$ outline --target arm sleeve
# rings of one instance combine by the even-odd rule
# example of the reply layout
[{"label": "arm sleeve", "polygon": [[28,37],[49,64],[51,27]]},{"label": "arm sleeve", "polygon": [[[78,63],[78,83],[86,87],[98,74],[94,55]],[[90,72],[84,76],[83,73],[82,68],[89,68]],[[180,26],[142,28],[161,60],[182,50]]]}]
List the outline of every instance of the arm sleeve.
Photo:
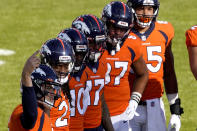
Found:
[{"label": "arm sleeve", "polygon": [[23,86],[22,99],[23,113],[21,117],[21,122],[24,128],[27,129],[32,129],[34,126],[36,122],[38,113],[37,108],[37,101],[34,89],[33,87],[27,87]]}]

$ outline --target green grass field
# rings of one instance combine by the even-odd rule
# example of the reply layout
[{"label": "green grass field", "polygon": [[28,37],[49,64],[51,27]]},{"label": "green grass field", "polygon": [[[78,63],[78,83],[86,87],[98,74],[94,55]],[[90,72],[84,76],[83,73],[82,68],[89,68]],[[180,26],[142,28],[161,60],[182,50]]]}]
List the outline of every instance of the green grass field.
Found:
[{"label": "green grass field", "polygon": [[[25,61],[33,52],[41,47],[42,43],[49,39],[54,37],[63,29],[70,26],[72,21],[78,16],[82,14],[93,14],[99,17],[101,16],[101,12],[104,6],[111,1],[103,0],[57,0],[59,1],[51,0],[1,0],[0,9],[0,49],[5,49],[14,50],[16,53],[10,56],[0,56],[0,60],[7,62],[5,64],[0,66],[0,131],[7,131],[7,124],[9,117],[15,106],[21,103],[20,88],[20,78],[22,69]],[[181,131],[195,131],[197,128],[197,83],[192,74],[189,67],[188,55],[185,43],[185,31],[193,25],[197,24],[197,4],[196,0],[160,0],[161,5],[159,15],[159,20],[165,20],[171,22],[175,29],[175,37],[173,41],[173,48],[176,72],[179,85],[179,95],[181,98],[185,113],[182,116],[182,124]],[[166,101],[166,97],[164,94],[164,99],[166,108],[167,123],[170,116],[168,103]]]}]

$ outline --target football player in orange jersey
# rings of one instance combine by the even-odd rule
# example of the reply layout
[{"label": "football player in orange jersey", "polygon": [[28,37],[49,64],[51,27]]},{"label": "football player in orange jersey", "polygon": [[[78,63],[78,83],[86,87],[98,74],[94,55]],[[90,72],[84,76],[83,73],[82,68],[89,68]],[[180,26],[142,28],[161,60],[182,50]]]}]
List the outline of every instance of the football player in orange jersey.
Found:
[{"label": "football player in orange jersey", "polygon": [[187,30],[185,36],[186,34],[186,43],[188,51],[189,57],[190,67],[193,74],[196,80],[197,80],[197,57],[196,59],[197,53],[197,25],[196,25],[194,26],[193,26],[189,29]]},{"label": "football player in orange jersey", "polygon": [[54,71],[49,66],[45,65],[40,65],[40,59],[36,56],[39,52],[40,51],[36,51],[26,62],[23,69],[21,81],[22,97],[22,104],[18,105],[14,110],[10,118],[8,125],[9,131],[36,131],[40,130],[47,131],[51,131],[53,130],[51,124],[51,122],[49,118],[50,114],[50,109],[55,106],[55,101],[60,97],[61,89],[59,81],[58,83],[58,78]]},{"label": "football player in orange jersey", "polygon": [[73,27],[78,29],[83,32],[86,36],[88,40],[89,44],[89,53],[87,59],[85,72],[86,72],[88,79],[86,82],[85,96],[85,100],[87,100],[88,106],[88,107],[85,113],[84,122],[84,131],[103,131],[103,127],[106,131],[113,131],[113,127],[111,123],[107,106],[104,99],[104,93],[103,93],[105,81],[106,65],[103,63],[99,61],[102,51],[103,46],[105,39],[105,30],[102,21],[95,16],[93,15],[82,15],[73,21],[72,26]]},{"label": "football player in orange jersey", "polygon": [[[109,108],[110,113],[113,126],[116,131],[129,131],[129,124],[128,120],[132,119],[134,115],[144,89],[148,80],[148,72],[144,61],[142,56],[141,47],[139,41],[136,37],[132,37],[128,35],[130,27],[132,26],[132,14],[129,8],[124,2],[115,1],[108,4],[104,7],[102,15],[102,19],[107,27],[107,36],[106,49],[102,56],[100,61],[107,64],[106,82],[104,93],[106,102]],[[129,73],[131,66],[134,70],[136,75],[136,79],[132,94],[130,94],[130,89],[128,75],[129,77]]]},{"label": "football player in orange jersey", "polygon": [[58,108],[52,108],[50,112],[50,117],[54,131],[60,130],[64,130],[68,131],[69,130],[70,112],[69,106],[69,102],[71,102],[71,97],[69,88],[67,84],[68,82],[69,76],[73,69],[75,59],[74,52],[71,46],[69,41],[62,40],[58,38],[54,38],[47,41],[42,45],[41,50],[41,63],[46,64],[50,66],[54,69],[58,76],[60,82],[61,82],[63,89],[62,87],[63,92],[61,93],[63,98],[56,100],[61,103],[59,104]]},{"label": "football player in orange jersey", "polygon": [[181,125],[180,116],[183,112],[183,110],[180,105],[180,99],[178,95],[178,88],[176,76],[174,68],[174,60],[172,50],[171,51],[172,40],[174,36],[174,30],[171,24],[167,22],[161,21],[155,21],[158,14],[160,4],[158,0],[128,0],[127,3],[133,12],[135,17],[134,22],[134,27],[131,29],[130,36],[135,37],[141,40],[140,44],[141,42],[143,52],[143,56],[147,66],[149,73],[149,78],[147,86],[142,96],[142,98],[137,109],[139,116],[135,116],[130,122],[130,126],[132,129],[132,131],[136,131],[140,130],[145,131],[166,131],[165,115],[164,110],[164,106],[162,100],[162,96],[164,91],[163,87],[163,83],[164,83],[167,96],[170,105],[171,117],[168,128],[168,130],[174,129],[177,131],[179,130]]},{"label": "football player in orange jersey", "polygon": [[75,62],[73,72],[71,75],[71,77],[69,80],[69,86],[72,99],[71,104],[70,111],[71,109],[70,118],[70,123],[69,127],[70,131],[83,131],[84,129],[84,114],[87,108],[87,101],[86,103],[82,103],[86,100],[82,100],[84,99],[85,83],[87,79],[87,76],[85,70],[85,60],[87,56],[88,50],[88,41],[86,37],[83,33],[78,30],[74,28],[69,28],[65,29],[58,34],[58,38],[68,41],[70,41],[70,43],[74,50],[75,54],[76,61]]}]

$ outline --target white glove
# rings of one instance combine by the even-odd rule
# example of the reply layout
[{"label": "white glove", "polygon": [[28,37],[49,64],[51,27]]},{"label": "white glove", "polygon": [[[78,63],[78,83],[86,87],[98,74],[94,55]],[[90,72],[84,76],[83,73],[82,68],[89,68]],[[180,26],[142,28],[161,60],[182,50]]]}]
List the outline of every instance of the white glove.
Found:
[{"label": "white glove", "polygon": [[181,126],[180,116],[175,114],[172,114],[171,117],[170,122],[169,120],[168,131],[179,131]]},{"label": "white glove", "polygon": [[131,100],[130,99],[129,104],[126,110],[123,114],[123,118],[121,118],[125,121],[127,121],[133,119],[133,118],[135,114],[138,115],[140,115],[136,113],[136,111],[138,104],[135,100]]}]

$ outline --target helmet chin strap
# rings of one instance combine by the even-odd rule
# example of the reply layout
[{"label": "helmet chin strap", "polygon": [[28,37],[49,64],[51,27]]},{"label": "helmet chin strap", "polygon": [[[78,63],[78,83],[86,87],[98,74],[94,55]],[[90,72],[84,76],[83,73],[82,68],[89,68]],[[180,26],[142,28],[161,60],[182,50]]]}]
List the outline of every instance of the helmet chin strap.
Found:
[{"label": "helmet chin strap", "polygon": [[53,107],[54,103],[51,102],[45,99],[44,101],[48,106]]},{"label": "helmet chin strap", "polygon": [[101,54],[102,53],[98,52],[96,54],[95,52],[95,57],[94,62],[97,62],[99,58],[101,55]]},{"label": "helmet chin strap", "polygon": [[120,51],[120,44],[121,44],[123,39],[124,39],[126,35],[129,35],[127,34],[131,31],[130,30],[129,28],[128,30],[124,35],[122,38],[117,38],[119,39],[115,38],[111,39],[110,37],[107,38],[108,42],[112,44],[112,46],[113,46],[111,51],[110,52],[110,53],[112,56],[115,55],[116,52]]},{"label": "helmet chin strap", "polygon": [[120,40],[122,39],[119,39],[113,38],[112,42],[115,43],[115,47],[113,47],[110,53],[113,57],[114,56],[116,52],[120,51],[120,45],[122,41]]},{"label": "helmet chin strap", "polygon": [[97,62],[101,55],[101,53],[99,52],[90,52],[89,58],[90,60],[91,61],[95,63]]},{"label": "helmet chin strap", "polygon": [[60,76],[59,80],[61,84],[63,84],[67,82],[68,82],[68,77],[69,75],[65,76]]},{"label": "helmet chin strap", "polygon": [[79,71],[81,67],[79,66],[75,66],[74,68],[74,72],[78,72]]}]

